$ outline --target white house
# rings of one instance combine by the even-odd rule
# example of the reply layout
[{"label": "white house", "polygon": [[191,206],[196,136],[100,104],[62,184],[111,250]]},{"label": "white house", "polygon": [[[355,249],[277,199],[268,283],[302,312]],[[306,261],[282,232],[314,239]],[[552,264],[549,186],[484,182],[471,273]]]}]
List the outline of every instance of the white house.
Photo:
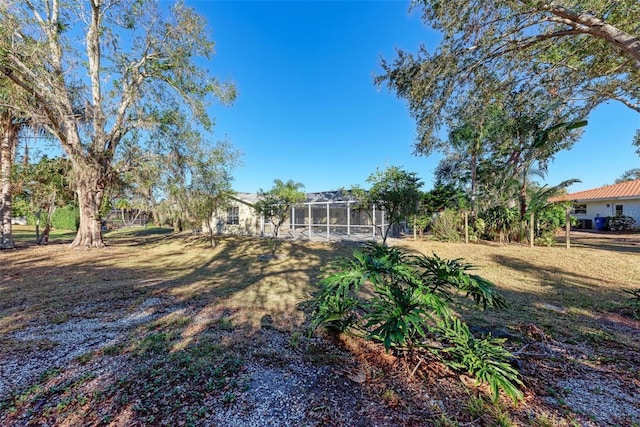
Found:
[{"label": "white house", "polygon": [[622,215],[631,217],[635,219],[635,228],[640,228],[640,179],[636,180],[628,181],[616,184],[559,196],[549,199],[549,201],[573,201],[572,214],[580,221],[582,228],[597,228],[597,222],[600,222],[599,218],[604,218]]},{"label": "white house", "polygon": [[[346,191],[338,190],[315,193],[307,193],[305,202],[293,206],[288,219],[280,229],[280,236],[299,239],[318,240],[356,240],[375,239],[381,236],[383,232],[389,225],[383,211],[374,208],[370,211],[356,209],[356,201]],[[215,214],[212,223],[216,224],[215,233],[260,236],[273,234],[273,226],[268,220],[257,215],[253,206],[258,199],[256,193],[237,193],[233,198],[227,211]]]}]

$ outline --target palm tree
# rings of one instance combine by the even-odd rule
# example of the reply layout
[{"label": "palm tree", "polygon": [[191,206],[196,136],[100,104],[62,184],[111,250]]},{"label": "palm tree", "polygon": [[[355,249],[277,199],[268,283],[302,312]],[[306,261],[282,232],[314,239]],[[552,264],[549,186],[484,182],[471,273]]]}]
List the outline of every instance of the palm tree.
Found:
[{"label": "palm tree", "polygon": [[574,183],[582,182],[577,179],[564,180],[559,184],[550,187],[545,185],[537,189],[530,194],[530,200],[527,209],[527,214],[529,218],[529,243],[532,248],[534,245],[534,239],[536,224],[536,218],[538,218],[540,213],[551,207],[551,206],[561,204],[567,202],[549,202],[550,198],[557,195]]}]

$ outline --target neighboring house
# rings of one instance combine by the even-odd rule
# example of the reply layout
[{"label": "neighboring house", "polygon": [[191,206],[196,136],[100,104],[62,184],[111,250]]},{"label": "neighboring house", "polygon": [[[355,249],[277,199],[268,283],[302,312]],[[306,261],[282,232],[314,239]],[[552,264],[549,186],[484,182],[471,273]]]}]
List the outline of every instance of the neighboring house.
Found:
[{"label": "neighboring house", "polygon": [[559,196],[549,199],[549,201],[573,201],[572,214],[581,222],[581,228],[597,228],[598,218],[603,218],[621,215],[628,216],[634,218],[636,222],[634,228],[640,228],[640,179],[621,183]]},{"label": "neighboring house", "polygon": [[[279,235],[282,237],[312,239],[334,240],[374,238],[381,235],[381,231],[388,226],[383,212],[379,210],[365,211],[355,209],[356,201],[345,191],[338,190],[325,192],[307,193],[305,201],[293,207],[287,221],[281,226]],[[272,235],[273,227],[267,218],[263,218],[257,215],[253,207],[258,198],[256,193],[237,193],[232,199],[231,203],[225,212],[220,212],[215,215],[213,223],[217,224],[215,232],[219,234],[230,234],[259,236]]]}]

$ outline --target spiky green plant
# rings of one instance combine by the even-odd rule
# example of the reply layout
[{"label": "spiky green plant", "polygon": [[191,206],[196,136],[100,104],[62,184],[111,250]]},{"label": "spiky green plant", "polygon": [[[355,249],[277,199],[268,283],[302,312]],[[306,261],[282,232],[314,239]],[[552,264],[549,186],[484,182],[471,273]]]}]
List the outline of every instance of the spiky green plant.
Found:
[{"label": "spiky green plant", "polygon": [[[517,387],[521,384],[517,372],[507,363],[512,356],[503,347],[504,340],[490,338],[476,339],[462,321],[456,318],[449,306],[455,294],[462,293],[484,307],[504,308],[508,305],[491,282],[479,276],[467,273],[474,267],[459,260],[444,260],[436,256],[412,255],[397,248],[390,248],[375,244],[371,244],[360,250],[355,251],[352,258],[341,258],[334,261],[326,268],[320,282],[320,290],[310,301],[312,309],[311,320],[312,330],[324,325],[330,331],[356,333],[366,338],[382,343],[386,351],[431,351],[453,367],[474,374],[479,380],[488,382],[496,397],[500,389],[515,400],[523,397]],[[364,298],[360,291],[365,283],[369,284],[372,291],[371,296]],[[433,349],[430,343],[433,339],[442,341],[443,349]]]},{"label": "spiky green plant", "polygon": [[518,376],[518,372],[509,362],[514,358],[503,346],[505,339],[494,338],[490,336],[480,339],[474,337],[465,323],[455,317],[454,319],[443,321],[439,327],[449,346],[440,351],[448,355],[451,359],[445,359],[445,363],[455,369],[465,371],[475,376],[478,380],[486,382],[490,387],[494,400],[498,399],[500,390],[515,401],[522,399],[523,395],[518,388],[522,383]]}]

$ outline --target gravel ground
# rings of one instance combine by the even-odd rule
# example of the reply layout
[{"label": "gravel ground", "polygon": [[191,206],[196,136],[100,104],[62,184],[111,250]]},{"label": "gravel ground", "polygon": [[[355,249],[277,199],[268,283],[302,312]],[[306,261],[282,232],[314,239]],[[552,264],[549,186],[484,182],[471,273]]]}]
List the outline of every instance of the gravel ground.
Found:
[{"label": "gravel ground", "polygon": [[3,354],[0,358],[0,401],[11,393],[33,382],[49,369],[67,365],[76,357],[116,344],[124,340],[134,327],[154,321],[165,312],[156,310],[156,306],[161,303],[159,298],[150,298],[142,303],[137,311],[129,314],[123,312],[120,318],[112,312],[98,318],[86,318],[74,319],[58,324],[33,327],[13,333],[10,338],[27,343],[31,341],[44,341],[52,344],[50,348],[30,352],[28,358],[22,354]]},{"label": "gravel ground", "polygon": [[[216,401],[208,402],[212,415],[202,424],[208,426],[246,427],[251,426],[315,426],[324,425],[379,426],[413,425],[399,414],[388,410],[373,393],[367,393],[367,385],[352,381],[334,367],[309,362],[289,346],[290,333],[270,327],[264,327],[254,335],[254,347],[250,349],[242,374],[245,388],[229,406]],[[168,313],[185,313],[182,307],[169,305],[158,298],[148,298],[132,313],[110,313],[101,318],[86,318],[74,319],[55,325],[33,327],[13,333],[12,338],[22,341],[45,340],[55,343],[50,349],[29,352],[29,357],[10,353],[0,356],[0,400],[36,381],[48,369],[72,364],[77,357],[123,341],[138,326],[147,324]],[[628,425],[640,422],[640,394],[633,384],[616,379],[615,373],[594,369],[584,368],[577,376],[559,375],[555,385],[562,396],[546,397],[547,403],[564,405],[585,416],[581,426]],[[98,374],[97,382],[112,377],[114,373],[128,369],[124,358],[96,358],[91,369]],[[566,347],[544,343],[537,344],[561,361],[566,355]],[[127,418],[120,417],[111,425],[127,425]],[[321,339],[313,338],[320,347]],[[424,396],[430,395],[423,390]]]}]

